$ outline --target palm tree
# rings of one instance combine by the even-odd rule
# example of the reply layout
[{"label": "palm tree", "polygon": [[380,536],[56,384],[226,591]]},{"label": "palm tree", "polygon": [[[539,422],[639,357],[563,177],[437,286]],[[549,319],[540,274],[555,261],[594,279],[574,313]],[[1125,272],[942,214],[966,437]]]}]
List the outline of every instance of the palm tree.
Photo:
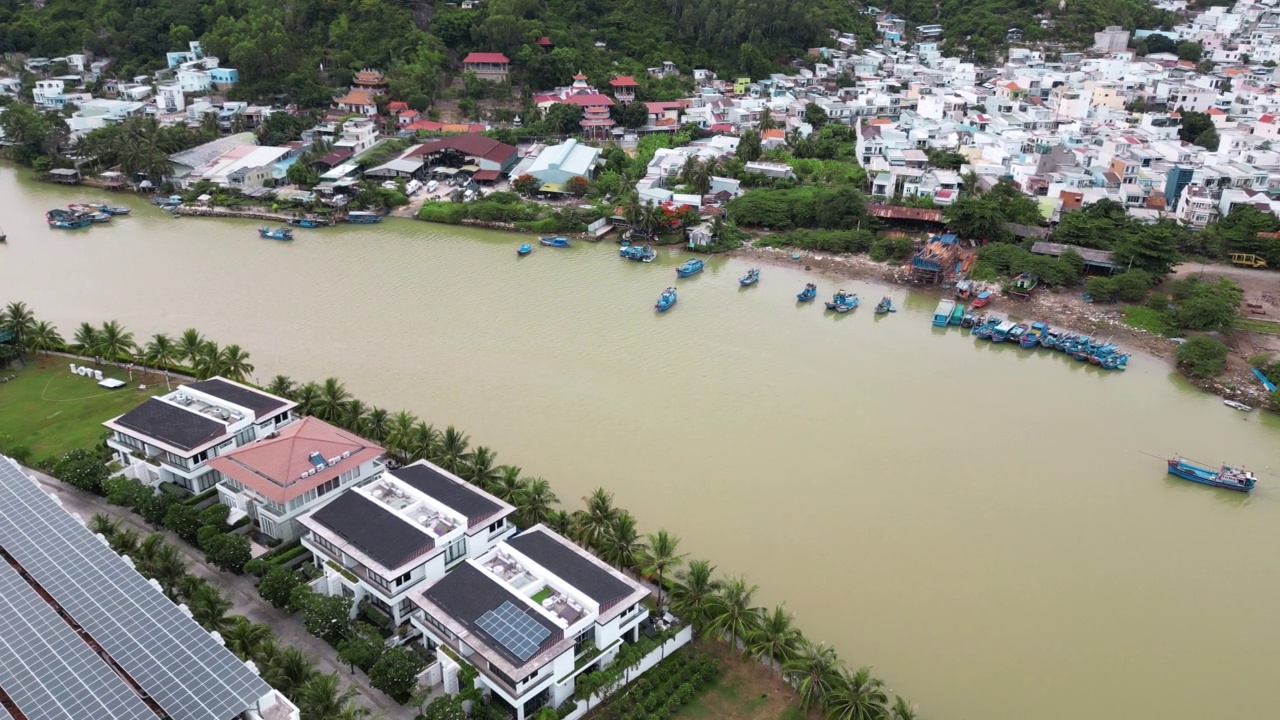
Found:
[{"label": "palm tree", "polygon": [[689,155],[686,159],[679,173],[678,178],[681,184],[687,185],[692,183],[695,176],[701,163],[696,155]]},{"label": "palm tree", "polygon": [[31,329],[25,340],[26,346],[34,353],[38,355],[42,352],[46,354],[53,349],[62,347],[64,343],[63,339],[57,329],[49,321],[38,321]]},{"label": "palm tree", "polygon": [[236,344],[230,344],[219,353],[220,374],[239,382],[243,382],[253,373],[255,366],[249,362],[250,355]]},{"label": "palm tree", "polygon": [[782,605],[774,607],[773,612],[764,615],[759,627],[745,638],[749,654],[762,662],[767,663],[771,661],[777,664],[780,672],[787,662],[793,659],[800,647],[801,635],[794,625],[792,616]]},{"label": "palm tree", "polygon": [[222,632],[223,637],[227,647],[241,659],[246,660],[257,657],[265,642],[273,637],[270,627],[264,624],[254,623],[243,617],[236,617],[231,626]]},{"label": "palm tree", "polygon": [[267,392],[278,397],[291,399],[294,391],[294,383],[292,379],[284,375],[275,375],[269,383],[266,389]]},{"label": "palm tree", "polygon": [[337,674],[319,674],[306,682],[299,690],[297,702],[302,716],[314,720],[331,720],[339,714],[344,706],[356,696],[358,691],[353,687],[341,688]]},{"label": "palm tree", "polygon": [[887,705],[888,699],[883,689],[883,682],[871,676],[869,666],[861,666],[854,674],[845,669],[841,670],[839,682],[825,698],[824,706],[828,720],[885,720],[888,715]]},{"label": "palm tree", "polygon": [[103,512],[99,512],[92,515],[87,525],[87,529],[96,534],[100,534],[109,540],[119,531],[119,521],[108,514]]},{"label": "palm tree", "polygon": [[598,547],[618,514],[618,510],[612,506],[612,494],[601,488],[596,488],[590,495],[583,498],[586,507],[585,512],[577,516],[573,533],[573,539],[583,546],[590,548]]},{"label": "palm tree", "polygon": [[521,467],[505,465],[497,469],[498,476],[488,490],[497,497],[505,501],[513,504],[526,487],[527,483],[521,476]]},{"label": "palm tree", "polygon": [[194,590],[187,603],[193,619],[208,630],[221,633],[227,630],[233,622],[226,614],[232,607],[231,601],[226,598],[213,586],[205,583]]},{"label": "palm tree", "polygon": [[676,553],[680,541],[677,537],[670,535],[664,528],[656,534],[648,534],[646,548],[640,557],[640,571],[644,576],[657,579],[658,587],[657,603],[660,609],[663,605],[664,578],[667,571],[679,567],[685,555]]},{"label": "palm tree", "polygon": [[102,355],[107,359],[118,365],[120,364],[120,355],[130,355],[135,347],[132,333],[127,331],[114,319],[103,323],[99,331],[99,342]]},{"label": "palm tree", "polygon": [[691,624],[697,631],[706,627],[711,617],[713,599],[722,585],[721,581],[713,578],[715,567],[705,560],[692,560],[686,570],[677,572],[677,581],[671,590],[669,599],[674,613]]},{"label": "palm tree", "polygon": [[889,720],[920,720],[917,714],[917,708],[901,696],[897,696],[889,713]]},{"label": "palm tree", "polygon": [[390,422],[390,415],[384,408],[374,407],[365,415],[365,430],[368,437],[376,442],[384,442]]},{"label": "palm tree", "polygon": [[758,586],[754,585],[748,586],[744,577],[739,576],[730,579],[723,585],[720,592],[713,596],[711,607],[711,619],[707,627],[708,632],[728,638],[731,650],[738,650],[738,640],[748,636],[760,627],[761,619],[761,609],[750,605]]},{"label": "palm tree", "polygon": [[372,711],[367,708],[361,707],[353,700],[349,700],[340,710],[333,720],[365,720],[371,717]]},{"label": "palm tree", "polygon": [[629,512],[623,511],[616,516],[606,532],[599,550],[602,559],[622,569],[636,568],[638,555],[646,549],[646,545],[640,540],[635,519]]},{"label": "palm tree", "polygon": [[457,476],[469,461],[472,453],[468,452],[469,440],[465,433],[450,425],[440,436],[437,448],[437,464]]},{"label": "palm tree", "polygon": [[567,536],[570,535],[574,520],[574,516],[567,511],[562,509],[552,509],[547,514],[545,518],[542,522],[549,528],[559,534]]},{"label": "palm tree", "polygon": [[783,665],[783,672],[795,686],[799,695],[802,709],[807,713],[811,708],[822,706],[825,700],[841,682],[843,663],[837,656],[834,649],[823,643],[815,645],[807,642],[802,645],[798,654]]},{"label": "palm tree", "polygon": [[547,480],[541,477],[535,477],[527,480],[524,485],[516,495],[514,503],[518,509],[518,518],[521,525],[527,528],[541,523],[549,525],[554,513],[564,511],[556,511],[554,506],[558,503],[558,499]]},{"label": "palm tree", "polygon": [[99,339],[96,328],[87,323],[81,323],[76,329],[76,335],[73,339],[72,346],[80,356],[92,357],[95,366],[101,354]]},{"label": "palm tree", "polygon": [[111,546],[118,554],[132,556],[137,552],[140,542],[140,535],[139,531],[131,527],[123,527],[108,538]]},{"label": "palm tree", "polygon": [[711,178],[715,168],[708,162],[698,162],[689,178],[688,183],[694,190],[697,195],[702,196],[708,194],[711,184]]},{"label": "palm tree", "polygon": [[294,392],[293,399],[297,404],[297,411],[302,415],[313,415],[315,406],[318,401],[320,393],[320,386],[314,382],[308,382],[301,386]]},{"label": "palm tree", "polygon": [[424,459],[437,460],[438,448],[441,434],[435,430],[434,426],[418,419],[414,424],[411,434],[411,457],[414,461]]},{"label": "palm tree", "polygon": [[417,418],[409,412],[401,410],[394,415],[388,421],[383,440],[388,451],[402,463],[409,463],[414,445],[414,435]]},{"label": "palm tree", "polygon": [[351,398],[342,410],[341,426],[358,435],[365,435],[365,425],[369,411],[369,406],[364,404],[364,401]]},{"label": "palm tree", "polygon": [[351,399],[351,395],[336,377],[327,377],[321,387],[312,413],[324,421],[336,423],[344,416],[346,403]]},{"label": "palm tree", "polygon": [[299,648],[290,646],[280,650],[272,663],[265,673],[264,680],[301,706],[300,696],[306,691],[306,687],[317,676],[313,659]]},{"label": "palm tree", "polygon": [[181,357],[191,364],[192,368],[196,364],[207,341],[198,330],[191,328],[184,330],[177,342],[177,351]]},{"label": "palm tree", "polygon": [[193,362],[193,368],[198,378],[206,379],[223,374],[221,362],[221,350],[216,343],[207,340],[197,352]]},{"label": "palm tree", "polygon": [[170,599],[177,600],[181,594],[180,581],[187,576],[186,569],[186,564],[179,550],[171,544],[164,542],[158,548],[152,561],[151,570],[151,576],[159,582],[165,593]]},{"label": "palm tree", "polygon": [[[494,465],[496,458],[496,453],[485,446],[479,446],[475,450],[464,471],[463,477],[471,483],[486,490],[495,483],[499,475],[499,471]],[[509,502],[513,502],[513,498],[505,498]]]},{"label": "palm tree", "polygon": [[10,330],[14,335],[14,344],[23,350],[28,347],[29,336],[36,326],[34,315],[24,302],[16,301],[8,304],[0,314],[0,327]]},{"label": "palm tree", "polygon": [[167,389],[171,389],[170,378],[170,367],[177,362],[180,356],[178,347],[167,334],[159,333],[152,337],[143,350],[143,362],[157,369],[163,368]]}]

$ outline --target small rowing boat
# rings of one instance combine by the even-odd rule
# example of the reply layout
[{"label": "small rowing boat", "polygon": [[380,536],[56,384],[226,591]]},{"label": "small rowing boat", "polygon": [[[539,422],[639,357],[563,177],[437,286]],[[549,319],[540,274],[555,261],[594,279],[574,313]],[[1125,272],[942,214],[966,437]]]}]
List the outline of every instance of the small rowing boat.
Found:
[{"label": "small rowing boat", "polygon": [[518,256],[523,256],[527,255],[531,253],[533,248],[531,244],[527,243],[522,243],[519,247],[517,251]]},{"label": "small rowing boat", "polygon": [[739,281],[741,286],[750,286],[755,284],[759,281],[760,273],[759,268],[751,268]]}]

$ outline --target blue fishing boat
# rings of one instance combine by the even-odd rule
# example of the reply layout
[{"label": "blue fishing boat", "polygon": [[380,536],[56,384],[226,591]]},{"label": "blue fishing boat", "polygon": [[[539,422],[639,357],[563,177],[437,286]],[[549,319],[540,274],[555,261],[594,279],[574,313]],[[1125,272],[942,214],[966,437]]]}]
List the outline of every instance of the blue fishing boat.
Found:
[{"label": "blue fishing boat", "polygon": [[845,313],[857,307],[860,301],[856,293],[845,293],[842,289],[833,296],[831,301],[826,302],[826,309],[833,310],[838,313]]},{"label": "blue fishing boat", "polygon": [[1115,353],[1101,360],[1100,367],[1107,370],[1125,370],[1130,356],[1125,353]]},{"label": "blue fishing boat", "polygon": [[307,218],[291,218],[286,220],[287,224],[298,227],[312,229],[322,227],[325,223],[322,221],[312,218]]},{"label": "blue fishing boat", "polygon": [[1029,325],[1025,323],[1019,323],[1008,332],[1008,339],[1012,341],[1019,342],[1024,334],[1029,330]]},{"label": "blue fishing boat", "polygon": [[540,244],[551,247],[562,248],[566,248],[570,247],[570,241],[566,238],[562,236],[543,236],[539,238]]},{"label": "blue fishing boat", "polygon": [[1088,360],[1091,364],[1097,365],[1101,365],[1103,360],[1117,353],[1120,350],[1116,344],[1108,343],[1093,349],[1090,353]]},{"label": "blue fishing boat", "polygon": [[1002,320],[999,316],[992,315],[983,320],[974,330],[973,334],[976,338],[983,339],[991,339],[993,331],[1001,324]]},{"label": "blue fishing boat", "polygon": [[1017,327],[1016,323],[1010,321],[1006,321],[1000,323],[991,330],[990,337],[993,343],[1002,343],[1009,338],[1011,332]]},{"label": "blue fishing boat", "polygon": [[1039,346],[1048,349],[1054,349],[1062,335],[1059,331],[1048,329],[1039,339]]},{"label": "blue fishing boat", "polygon": [[1030,327],[1019,339],[1020,347],[1029,349],[1037,347],[1049,329],[1047,323],[1038,321],[1032,323]]},{"label": "blue fishing boat", "polygon": [[702,271],[705,264],[703,260],[695,258],[689,260],[682,265],[676,268],[677,276],[682,278],[689,277]]},{"label": "blue fishing boat", "polygon": [[172,209],[184,203],[181,196],[173,196],[154,196],[152,199],[152,203],[164,209]]},{"label": "blue fishing boat", "polygon": [[962,325],[966,309],[964,303],[957,302],[952,310],[948,325]]},{"label": "blue fishing boat", "polygon": [[1179,456],[1167,460],[1168,473],[1196,483],[1248,493],[1256,486],[1256,479],[1254,474],[1240,467],[1224,465],[1216,472],[1210,468],[1187,460]]},{"label": "blue fishing boat", "polygon": [[817,294],[817,289],[816,285],[808,282],[802,292],[797,295],[797,301],[802,303],[809,302],[815,299]]},{"label": "blue fishing boat", "polygon": [[520,245],[517,251],[518,256],[523,256],[527,255],[531,253],[533,249],[532,245],[528,243],[524,243]]},{"label": "blue fishing boat", "polygon": [[257,229],[261,238],[268,239],[288,241],[293,239],[292,231],[287,228],[277,228],[261,227]]},{"label": "blue fishing boat", "polygon": [[98,203],[98,204],[88,206],[99,212],[103,212],[113,216],[120,215],[127,215],[131,213],[131,208],[127,206],[114,206],[103,203]]},{"label": "blue fishing boat", "polygon": [[934,326],[942,327],[946,327],[949,323],[956,304],[954,300],[944,298],[939,303],[935,311],[932,322]]},{"label": "blue fishing boat", "polygon": [[46,220],[49,226],[58,229],[77,229],[87,227],[91,224],[92,220],[88,214],[72,210],[54,209],[46,212]]},{"label": "blue fishing boat", "polygon": [[892,304],[892,300],[890,296],[883,296],[881,300],[876,306],[874,310],[875,314],[884,314],[897,311]]},{"label": "blue fishing boat", "polygon": [[663,292],[655,305],[655,309],[659,312],[664,312],[671,308],[677,301],[677,290],[673,287],[669,287]]},{"label": "blue fishing boat", "polygon": [[657,251],[648,245],[639,246],[631,245],[621,247],[619,253],[620,257],[637,262],[652,262],[657,256]]},{"label": "blue fishing boat", "polygon": [[755,284],[759,281],[760,275],[760,268],[751,268],[739,281],[741,286],[750,286]]},{"label": "blue fishing boat", "polygon": [[369,211],[351,211],[346,214],[345,219],[347,222],[355,224],[373,224],[381,222],[383,218],[381,214]]},{"label": "blue fishing boat", "polygon": [[1073,344],[1077,342],[1080,336],[1075,333],[1067,332],[1060,337],[1054,346],[1054,349],[1064,353],[1069,352]]}]

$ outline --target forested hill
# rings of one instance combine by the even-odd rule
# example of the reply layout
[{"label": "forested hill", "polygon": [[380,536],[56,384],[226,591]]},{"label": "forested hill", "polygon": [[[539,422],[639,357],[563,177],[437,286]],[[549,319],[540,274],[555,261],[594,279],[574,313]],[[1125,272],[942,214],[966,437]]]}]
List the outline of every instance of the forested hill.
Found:
[{"label": "forested hill", "polygon": [[[89,49],[97,56],[115,58],[114,74],[125,76],[163,67],[165,52],[184,50],[190,40],[201,39],[207,51],[241,72],[242,86],[236,93],[254,97],[284,94],[309,105],[328,103],[334,86],[342,86],[362,66],[387,70],[394,94],[405,97],[416,88],[428,97],[439,78],[469,50],[500,51],[517,60],[518,78],[537,88],[565,83],[580,68],[592,76],[636,72],[670,59],[684,70],[701,65],[724,73],[762,74],[822,41],[828,27],[869,29],[869,21],[845,0],[483,0],[478,10],[464,10],[425,0],[49,0],[42,5],[26,0],[0,0],[0,51],[57,56]],[[535,43],[544,34],[557,44],[550,54]]]},{"label": "forested hill", "polygon": [[[1067,44],[1092,44],[1093,33],[1115,24],[1127,28],[1154,28],[1172,22],[1170,14],[1154,8],[1148,0],[1052,0],[866,0],[871,4],[905,18],[913,25],[937,23],[943,25],[944,37],[949,44],[965,46],[979,57],[990,55],[995,48],[1003,44],[1008,30],[1015,27],[1023,30],[1023,42],[1055,41]],[[1040,23],[1042,19],[1052,20],[1052,26],[1043,29]]]}]

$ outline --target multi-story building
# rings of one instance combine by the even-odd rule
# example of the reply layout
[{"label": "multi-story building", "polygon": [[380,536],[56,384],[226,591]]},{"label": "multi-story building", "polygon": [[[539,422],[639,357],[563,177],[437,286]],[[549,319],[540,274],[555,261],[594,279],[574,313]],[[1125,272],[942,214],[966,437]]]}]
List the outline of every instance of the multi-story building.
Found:
[{"label": "multi-story building", "polygon": [[219,473],[218,499],[232,509],[231,523],[247,514],[265,535],[283,540],[293,540],[299,533],[298,516],[311,511],[333,499],[348,488],[363,485],[377,479],[384,470],[382,447],[313,417],[306,417],[292,423],[256,442],[232,450],[209,460],[208,466]]},{"label": "multi-story building", "polygon": [[514,507],[424,460],[386,473],[374,482],[350,489],[322,507],[297,518],[303,530],[302,544],[312,550],[324,577],[317,583],[326,594],[349,596],[357,603],[366,601],[386,612],[397,625],[407,620],[412,607],[410,592],[427,582],[434,581],[469,558],[479,557],[516,531],[511,519]]},{"label": "multi-story building", "polygon": [[143,480],[153,483],[169,482],[196,493],[211,489],[221,476],[207,464],[210,459],[269,436],[294,421],[295,403],[220,377],[216,377],[182,386],[167,394],[148,399],[131,411],[103,423],[112,433],[106,441],[122,465],[135,468]]},{"label": "multi-story building", "polygon": [[411,595],[419,610],[412,617],[429,647],[435,647],[441,667],[441,682],[448,688],[458,669],[457,656],[478,670],[477,683],[519,720],[526,720],[544,706],[561,707],[573,696],[579,675],[612,663],[623,644],[639,641],[641,623],[650,615],[642,601],[648,592],[643,586],[540,524],[517,535],[476,559],[469,559],[442,578]]}]

